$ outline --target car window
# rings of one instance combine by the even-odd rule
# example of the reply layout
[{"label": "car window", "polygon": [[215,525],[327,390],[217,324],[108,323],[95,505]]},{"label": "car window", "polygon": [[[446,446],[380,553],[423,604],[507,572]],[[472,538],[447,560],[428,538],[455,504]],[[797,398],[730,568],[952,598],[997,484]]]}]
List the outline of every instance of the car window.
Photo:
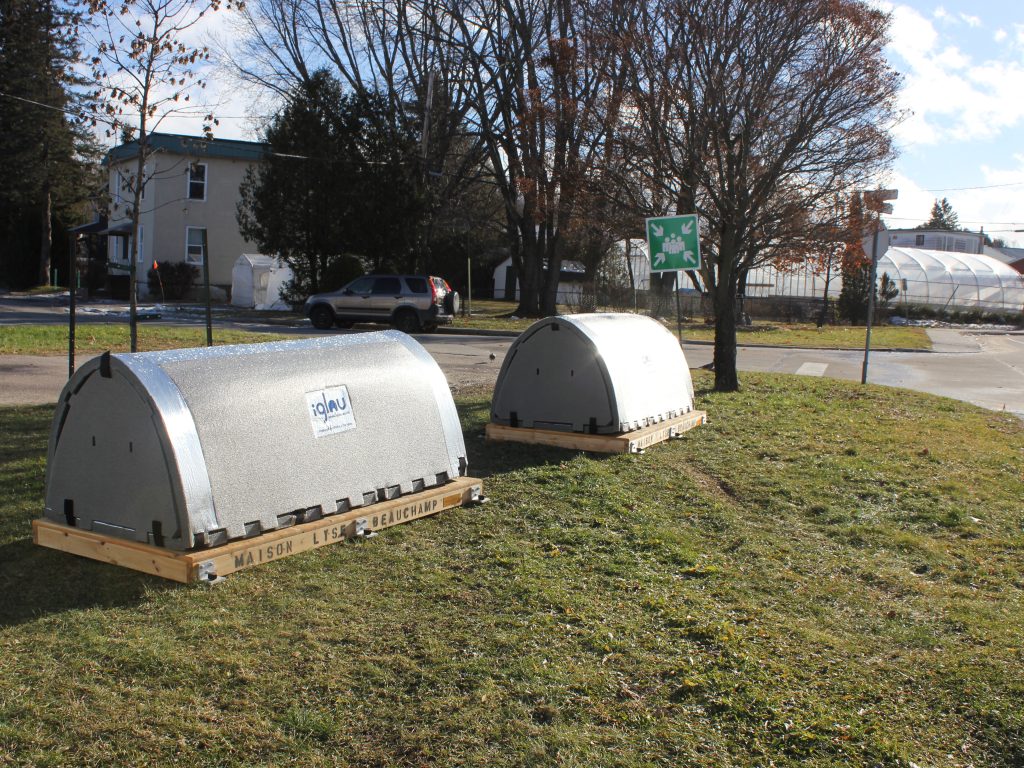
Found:
[{"label": "car window", "polygon": [[405,281],[410,292],[414,294],[427,294],[429,291],[426,279],[418,277],[406,277]]},{"label": "car window", "polygon": [[395,277],[377,277],[372,290],[373,295],[397,295],[401,293],[401,288],[399,278]]},{"label": "car window", "polygon": [[355,294],[363,295],[367,295],[371,292],[375,278],[369,277],[364,277],[356,280],[349,284],[345,289]]}]

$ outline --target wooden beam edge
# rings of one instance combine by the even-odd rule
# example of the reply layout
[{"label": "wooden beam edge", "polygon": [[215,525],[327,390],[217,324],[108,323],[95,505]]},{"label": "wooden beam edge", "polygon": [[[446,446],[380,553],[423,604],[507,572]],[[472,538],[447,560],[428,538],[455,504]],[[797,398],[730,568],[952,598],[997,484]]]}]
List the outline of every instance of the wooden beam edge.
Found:
[{"label": "wooden beam edge", "polygon": [[696,410],[634,431],[609,435],[591,434],[519,427],[490,423],[485,426],[485,436],[487,440],[515,442],[603,453],[620,453],[637,452],[708,422],[706,412]]},{"label": "wooden beam edge", "polygon": [[33,542],[37,545],[185,583],[206,579],[212,579],[269,561],[341,541],[357,534],[357,521],[366,520],[365,532],[379,530],[467,504],[482,496],[483,482],[478,478],[462,477],[444,485],[302,524],[205,550],[177,551],[70,527],[47,519],[32,520]]}]

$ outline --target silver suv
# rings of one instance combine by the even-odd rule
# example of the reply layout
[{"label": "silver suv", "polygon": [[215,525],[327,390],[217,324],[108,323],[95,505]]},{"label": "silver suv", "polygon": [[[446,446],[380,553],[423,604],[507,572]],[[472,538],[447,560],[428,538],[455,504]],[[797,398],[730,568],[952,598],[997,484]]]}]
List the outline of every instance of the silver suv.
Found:
[{"label": "silver suv", "polygon": [[402,275],[368,275],[356,279],[337,291],[310,296],[305,302],[304,311],[316,329],[326,330],[334,326],[349,328],[355,323],[387,323],[407,333],[422,331],[433,332],[440,324],[451,324],[461,305],[459,296],[443,278],[432,276]]}]

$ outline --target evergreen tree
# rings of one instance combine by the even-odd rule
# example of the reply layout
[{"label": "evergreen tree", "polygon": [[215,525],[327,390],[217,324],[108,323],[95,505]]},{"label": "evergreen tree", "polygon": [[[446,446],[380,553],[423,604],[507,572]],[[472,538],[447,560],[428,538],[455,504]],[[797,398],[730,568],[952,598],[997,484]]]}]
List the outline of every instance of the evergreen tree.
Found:
[{"label": "evergreen tree", "polygon": [[886,308],[890,302],[898,296],[900,292],[894,281],[885,271],[880,278],[877,293],[878,302],[880,307]]},{"label": "evergreen tree", "polygon": [[916,227],[919,229],[935,229],[955,231],[960,231],[958,216],[953,209],[947,198],[940,200],[936,199],[931,210],[930,217],[925,223]]},{"label": "evergreen tree", "polygon": [[83,122],[72,114],[81,110],[82,96],[75,89],[83,83],[73,73],[79,59],[78,36],[79,16],[73,5],[29,0],[0,0],[0,147],[0,173],[6,181],[0,190],[0,234],[5,244],[0,280],[19,287],[48,282],[54,249],[63,257],[64,238],[53,236],[84,215],[83,205],[92,191],[97,149]]},{"label": "evergreen tree", "polygon": [[242,184],[238,218],[241,234],[258,244],[262,252],[279,254],[292,269],[294,278],[288,292],[290,300],[300,300],[310,293],[339,287],[338,282],[351,273],[351,268],[336,269],[346,255],[359,257],[370,269],[407,271],[413,268],[421,223],[427,207],[415,177],[416,140],[412,133],[396,127],[384,101],[372,95],[343,95],[338,81],[323,69],[298,88],[283,111],[274,120],[264,134],[270,151],[266,161],[248,172]]}]

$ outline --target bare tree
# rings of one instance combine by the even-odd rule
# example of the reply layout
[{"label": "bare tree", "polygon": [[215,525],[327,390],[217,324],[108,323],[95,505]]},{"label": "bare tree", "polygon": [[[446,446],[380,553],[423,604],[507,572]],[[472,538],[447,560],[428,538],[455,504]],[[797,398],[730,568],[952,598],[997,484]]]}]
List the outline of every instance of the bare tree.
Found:
[{"label": "bare tree", "polygon": [[649,188],[648,209],[653,213],[698,212],[707,224],[702,240],[702,280],[711,297],[716,325],[714,360],[716,390],[737,390],[735,302],[742,277],[750,268],[771,260],[800,258],[806,251],[813,222],[826,219],[835,193],[865,185],[893,159],[893,148],[886,130],[893,122],[899,80],[882,56],[889,17],[860,0],[657,0],[643,5],[636,21],[625,30],[624,43],[637,52],[633,87],[638,129],[632,136],[646,148],[633,172],[645,176]]},{"label": "bare tree", "polygon": [[193,35],[204,16],[222,6],[242,5],[239,1],[224,0],[89,0],[94,53],[92,60],[94,78],[98,86],[96,97],[110,136],[118,135],[137,144],[135,172],[123,180],[132,199],[130,211],[131,224],[129,265],[130,321],[130,349],[137,351],[137,275],[139,222],[143,190],[146,182],[146,163],[151,153],[150,136],[167,117],[176,114],[192,114],[204,117],[204,134],[211,138],[216,119],[200,106],[190,106],[192,88],[206,87],[199,75],[201,66],[210,57],[207,47],[192,44]]},{"label": "bare tree", "polygon": [[617,43],[607,31],[625,20],[633,5],[605,0],[472,0],[449,8],[448,14],[459,21],[458,43],[472,53],[471,88],[473,107],[470,118],[480,137],[505,204],[513,261],[521,282],[520,315],[554,314],[560,272],[570,231],[588,215],[587,177],[601,164],[616,118],[626,80]]}]

